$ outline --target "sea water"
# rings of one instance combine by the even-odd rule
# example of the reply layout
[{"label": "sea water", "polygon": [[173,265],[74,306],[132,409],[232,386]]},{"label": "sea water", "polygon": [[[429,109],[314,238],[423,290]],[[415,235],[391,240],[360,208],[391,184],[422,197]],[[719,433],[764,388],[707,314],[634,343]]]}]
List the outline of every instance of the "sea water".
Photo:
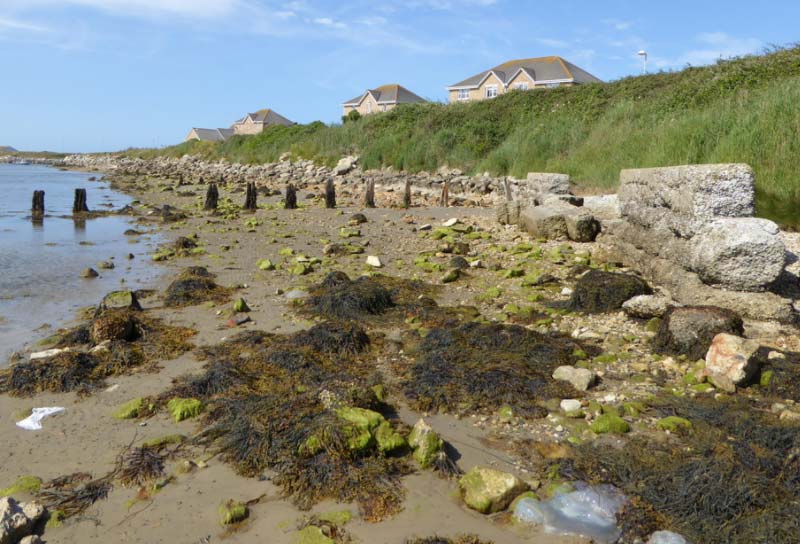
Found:
[{"label": "sea water", "polygon": [[[88,205],[91,210],[108,211],[119,209],[131,202],[131,198],[111,189],[108,182],[88,180],[96,174],[66,171],[43,166],[0,164],[0,366],[6,365],[10,353],[49,335],[72,319],[78,309],[98,303],[105,293],[125,287],[135,289],[151,285],[159,273],[159,269],[151,264],[148,255],[161,240],[157,234],[135,237],[124,236],[125,230],[137,227],[132,217],[118,215],[82,220],[69,219],[75,188],[86,188]],[[30,212],[33,190],[45,190],[46,216],[40,221],[33,221]],[[95,279],[81,279],[80,272],[87,267],[94,267],[101,275]],[[115,264],[114,270],[100,270],[97,264],[109,260]]]}]

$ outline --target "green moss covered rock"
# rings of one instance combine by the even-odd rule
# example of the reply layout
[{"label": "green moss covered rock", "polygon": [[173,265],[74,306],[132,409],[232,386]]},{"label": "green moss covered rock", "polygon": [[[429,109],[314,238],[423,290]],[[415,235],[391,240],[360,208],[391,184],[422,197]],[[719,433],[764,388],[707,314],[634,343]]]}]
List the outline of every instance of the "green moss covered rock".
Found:
[{"label": "green moss covered rock", "polygon": [[467,506],[479,512],[486,514],[502,511],[520,494],[527,490],[528,486],[514,475],[486,467],[475,467],[465,474],[458,483],[462,498]]},{"label": "green moss covered rock", "polygon": [[123,404],[116,409],[113,414],[113,418],[121,420],[138,418],[145,405],[145,402],[143,398],[135,398]]},{"label": "green moss covered rock", "polygon": [[167,408],[173,419],[176,423],[184,420],[198,416],[202,412],[204,407],[202,403],[199,399],[187,398],[174,398],[167,403]]},{"label": "green moss covered rock", "polygon": [[0,497],[12,496],[16,498],[19,494],[33,494],[39,491],[42,483],[42,479],[38,477],[29,475],[19,477],[10,487],[0,490]]},{"label": "green moss covered rock", "polygon": [[597,417],[590,427],[592,431],[598,434],[614,433],[615,434],[623,434],[630,431],[630,425],[617,415],[605,413]]},{"label": "green moss covered rock", "polygon": [[298,532],[295,542],[297,544],[335,544],[334,540],[326,536],[319,527],[310,525]]},{"label": "green moss covered rock", "polygon": [[413,456],[423,469],[431,466],[439,453],[444,449],[444,442],[434,430],[421,418],[414,426],[409,436],[408,441],[409,445],[414,449]]},{"label": "green moss covered rock", "polygon": [[692,427],[692,423],[687,419],[676,416],[671,416],[660,419],[656,424],[658,429],[675,433],[682,431],[689,431]]},{"label": "green moss covered rock", "polygon": [[229,525],[241,522],[247,518],[249,514],[248,508],[244,503],[232,500],[229,500],[220,505],[218,512],[219,520],[221,525]]}]

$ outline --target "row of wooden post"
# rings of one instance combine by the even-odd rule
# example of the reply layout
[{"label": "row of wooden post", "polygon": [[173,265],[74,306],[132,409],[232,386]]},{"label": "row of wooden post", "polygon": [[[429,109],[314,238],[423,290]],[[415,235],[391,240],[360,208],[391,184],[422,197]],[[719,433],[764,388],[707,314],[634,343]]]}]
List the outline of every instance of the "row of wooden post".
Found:
[{"label": "row of wooden post", "polygon": [[[86,189],[77,188],[75,190],[73,204],[73,213],[85,213],[90,211],[87,202],[87,194]],[[34,217],[40,217],[44,215],[45,211],[45,191],[41,190],[34,190],[32,198],[32,203],[31,212]]]},{"label": "row of wooden post", "polygon": [[[217,210],[219,197],[219,191],[216,183],[210,182],[207,188],[204,210]],[[257,210],[257,192],[255,183],[247,182],[244,207],[245,210]],[[333,179],[329,178],[325,186],[325,207],[331,209],[336,208],[336,191]],[[284,203],[284,209],[297,209],[297,189],[293,184],[289,183],[286,188]],[[375,208],[375,185],[374,180],[368,180],[364,198],[364,207],[369,208]],[[406,180],[403,198],[403,207],[407,209],[412,207],[412,194],[410,181]],[[449,207],[449,182],[444,182],[439,202],[440,206]]]}]

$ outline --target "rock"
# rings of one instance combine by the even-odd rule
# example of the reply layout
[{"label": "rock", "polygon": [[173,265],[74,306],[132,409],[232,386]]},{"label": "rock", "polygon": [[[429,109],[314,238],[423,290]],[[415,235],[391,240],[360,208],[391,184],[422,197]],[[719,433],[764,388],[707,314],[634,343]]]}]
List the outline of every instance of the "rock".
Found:
[{"label": "rock", "polygon": [[353,226],[359,225],[367,222],[367,219],[365,215],[361,213],[356,213],[352,215],[351,215],[349,220],[348,223]]},{"label": "rock", "polygon": [[71,348],[52,348],[54,349],[44,350],[45,351],[31,353],[29,358],[31,361],[40,359],[44,359],[52,357],[62,353],[65,353],[71,351]]},{"label": "rock", "polygon": [[459,268],[453,268],[448,270],[442,278],[442,283],[449,283],[457,281],[460,277],[461,273]]},{"label": "rock", "polygon": [[37,535],[29,535],[29,536],[22,538],[19,542],[19,544],[44,544],[44,541]]},{"label": "rock", "polygon": [[450,259],[448,266],[454,269],[464,270],[470,268],[470,264],[464,257],[460,256],[455,256]]},{"label": "rock", "polygon": [[581,401],[576,399],[563,399],[560,403],[561,410],[567,413],[572,413],[581,410],[582,406]]},{"label": "rock", "polygon": [[572,206],[581,207],[584,205],[584,199],[585,198],[569,194],[561,194],[559,195],[546,195],[541,203],[541,204],[545,205],[552,204],[567,204]]},{"label": "rock", "polygon": [[622,216],[641,227],[666,229],[683,238],[691,237],[710,220],[721,217],[752,217],[755,212],[755,186],[753,170],[747,164],[714,164],[642,169],[623,170],[620,175],[620,184],[618,195]]},{"label": "rock", "polygon": [[742,335],[744,331],[743,322],[740,316],[734,312],[726,309],[708,306],[688,306],[668,310],[661,322],[653,343],[653,348],[657,353],[673,355],[685,355],[689,360],[693,361],[704,358],[716,334],[724,333]]},{"label": "rock", "polygon": [[604,413],[597,417],[590,426],[590,430],[595,433],[600,434],[612,433],[615,434],[623,434],[630,431],[630,425],[620,417],[615,414]]},{"label": "rock", "polygon": [[127,290],[109,292],[103,299],[100,305],[100,310],[111,310],[128,309],[138,311],[142,309],[137,297],[133,291]]},{"label": "rock", "polygon": [[98,264],[98,268],[107,270],[114,269],[115,267],[114,263],[111,261],[103,261],[99,263]]},{"label": "rock", "polygon": [[234,524],[245,520],[249,514],[249,510],[245,504],[231,499],[221,504],[218,510],[219,521],[222,526]]},{"label": "rock", "polygon": [[594,242],[601,229],[600,224],[591,212],[578,208],[574,208],[570,212],[564,215],[569,239],[576,242],[584,242],[582,243]]},{"label": "rock", "polygon": [[570,176],[565,174],[553,173],[536,173],[532,172],[527,174],[526,178],[520,187],[520,198],[526,198],[537,203],[543,203],[548,195],[567,195],[570,191]]},{"label": "rock", "polygon": [[128,419],[133,419],[139,417],[145,405],[145,402],[143,398],[135,398],[121,405],[113,412],[113,418],[123,420]]},{"label": "rock", "polygon": [[520,213],[527,205],[519,201],[508,201],[506,202],[502,202],[495,207],[497,222],[502,225],[519,225],[520,221]]},{"label": "rock", "polygon": [[267,271],[271,271],[275,270],[275,266],[273,262],[269,259],[261,259],[257,261],[258,270]]},{"label": "rock", "polygon": [[44,515],[45,511],[44,507],[35,502],[24,503],[19,503],[11,497],[2,497],[0,500],[0,544],[15,544],[25,537],[29,536],[35,525]]},{"label": "rock", "polygon": [[384,265],[383,264],[378,256],[369,255],[366,260],[366,264],[372,267],[376,268],[380,268]]},{"label": "rock", "polygon": [[463,500],[467,506],[479,512],[486,514],[504,511],[515,497],[527,490],[528,486],[514,475],[485,467],[475,467],[469,471],[460,479],[458,484]]},{"label": "rock", "polygon": [[238,297],[234,302],[233,307],[233,313],[246,313],[251,311],[250,307],[242,297]]},{"label": "rock", "polygon": [[594,372],[588,369],[564,365],[556,368],[552,375],[553,379],[568,382],[577,390],[586,392],[595,380],[595,376]]},{"label": "rock", "polygon": [[730,392],[735,392],[737,386],[746,385],[753,379],[758,372],[762,362],[759,352],[760,346],[757,342],[726,333],[716,334],[713,339],[706,355],[705,373],[717,388]]},{"label": "rock", "polygon": [[691,430],[693,424],[687,419],[676,416],[668,416],[660,419],[656,422],[656,426],[659,430],[668,431],[674,433]]},{"label": "rock", "polygon": [[99,276],[98,272],[92,268],[86,268],[81,272],[80,277],[86,279],[95,278]]},{"label": "rock", "polygon": [[661,317],[667,312],[670,302],[668,298],[658,295],[638,295],[624,302],[622,306],[623,310],[630,316],[645,319],[649,319],[655,317]]},{"label": "rock", "polygon": [[784,242],[780,238],[778,226],[770,220],[754,218],[734,218],[711,221],[707,224],[691,239],[690,269],[696,272],[705,283],[743,291],[759,291],[776,281],[782,273],[786,262]]},{"label": "rock", "polygon": [[104,311],[92,319],[90,327],[90,336],[93,344],[97,345],[105,341],[112,341],[116,340],[131,341],[136,339],[139,334],[137,323],[129,311],[123,310]]},{"label": "rock", "polygon": [[676,533],[669,531],[657,531],[652,533],[646,544],[691,544],[684,537]]},{"label": "rock", "polygon": [[569,304],[570,309],[591,313],[604,312],[616,310],[622,307],[623,303],[638,295],[647,295],[652,294],[651,288],[639,277],[629,274],[607,272],[596,270],[591,270],[582,276],[577,282]]},{"label": "rock", "polygon": [[186,419],[198,416],[204,409],[203,403],[199,399],[187,398],[173,398],[167,404],[167,408],[174,421],[177,423]]},{"label": "rock", "polygon": [[333,175],[340,176],[348,173],[354,169],[358,161],[358,157],[351,156],[347,156],[340,159],[336,165],[333,170]]},{"label": "rock", "polygon": [[544,238],[550,240],[561,240],[568,239],[568,233],[566,220],[564,211],[561,206],[532,206],[524,209],[520,214],[520,226],[531,235],[538,238]]},{"label": "rock", "polygon": [[459,223],[459,219],[457,218],[450,218],[442,224],[442,226],[447,228],[452,227]]},{"label": "rock", "polygon": [[444,442],[439,436],[423,419],[419,419],[413,428],[408,438],[408,443],[414,449],[413,456],[423,469],[431,466],[439,453],[444,449]]},{"label": "rock", "polygon": [[326,535],[321,528],[314,525],[309,525],[298,532],[295,540],[296,544],[335,544],[334,540]]}]

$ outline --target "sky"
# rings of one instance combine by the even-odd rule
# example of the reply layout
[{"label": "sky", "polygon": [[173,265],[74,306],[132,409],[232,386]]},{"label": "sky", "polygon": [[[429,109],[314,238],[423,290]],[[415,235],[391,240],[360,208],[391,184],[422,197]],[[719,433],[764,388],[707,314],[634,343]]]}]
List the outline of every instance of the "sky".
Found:
[{"label": "sky", "polygon": [[0,0],[0,144],[27,150],[90,152],[170,145],[181,141],[192,127],[226,127],[249,112],[268,107],[297,122],[339,122],[342,102],[385,83],[398,83],[431,100],[446,101],[446,86],[511,59],[559,55],[607,81],[642,72],[642,60],[637,51],[648,51],[650,71],[679,69],[796,42],[800,5],[796,0],[750,1],[694,1],[562,0],[556,2],[509,0],[411,0],[405,1],[329,0]]}]

